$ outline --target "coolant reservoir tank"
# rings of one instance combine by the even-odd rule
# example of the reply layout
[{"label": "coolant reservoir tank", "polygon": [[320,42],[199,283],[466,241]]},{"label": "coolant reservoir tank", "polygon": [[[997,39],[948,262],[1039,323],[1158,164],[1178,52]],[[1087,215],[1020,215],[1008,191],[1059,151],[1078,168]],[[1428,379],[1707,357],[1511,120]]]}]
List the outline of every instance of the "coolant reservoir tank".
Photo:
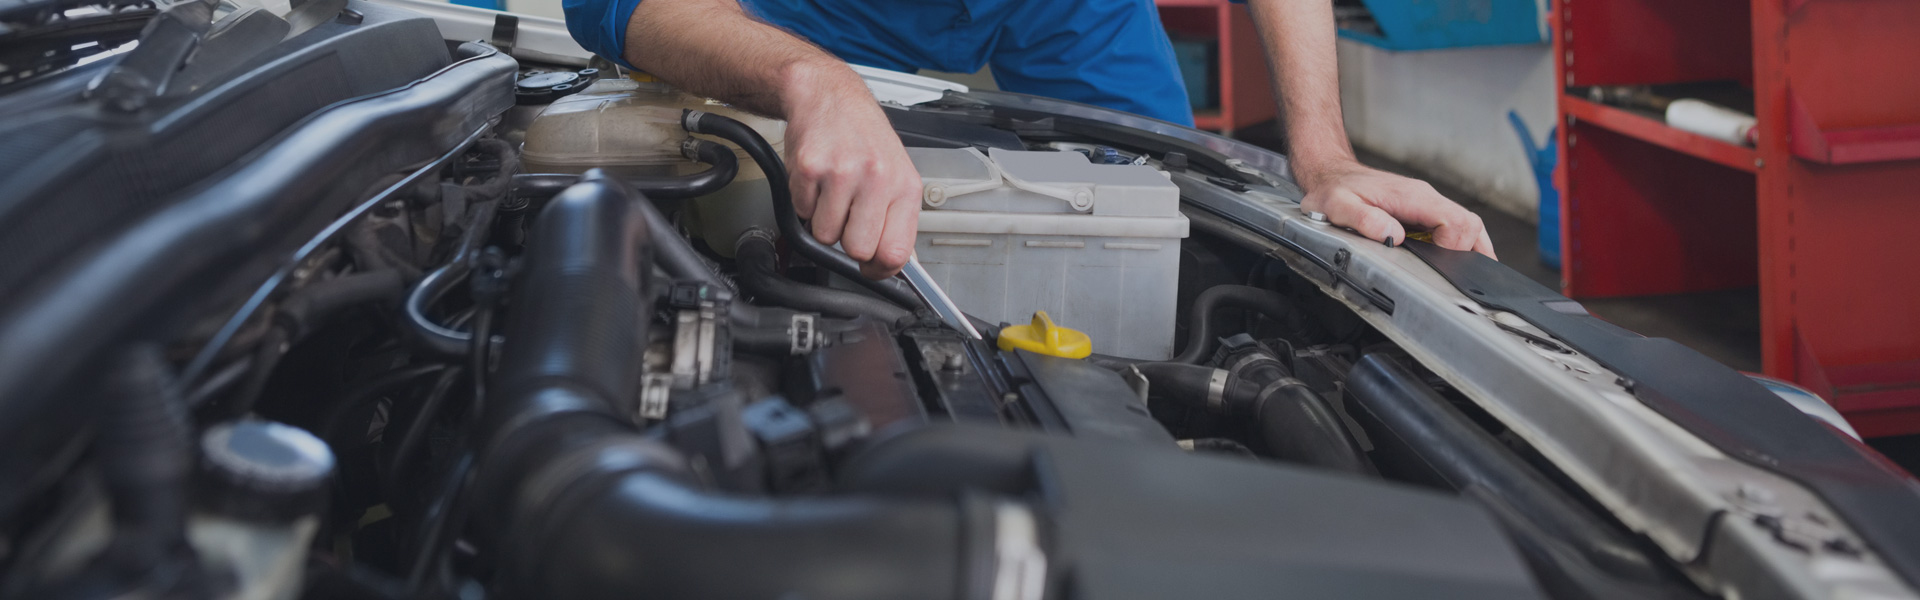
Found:
[{"label": "coolant reservoir tank", "polygon": [[[689,135],[679,124],[683,109],[699,110],[740,120],[761,134],[784,157],[784,121],[765,118],[719,103],[685,93],[662,83],[617,78],[600,80],[583,92],[556,100],[529,124],[522,152],[526,173],[581,173],[596,167],[626,177],[669,176],[691,173],[706,168],[681,156],[680,145]],[[692,201],[684,226],[707,240],[710,247],[730,255],[736,238],[749,227],[775,229],[766,174],[741,150],[715,137],[698,136],[734,148],[740,167],[733,183],[720,191]]]}]

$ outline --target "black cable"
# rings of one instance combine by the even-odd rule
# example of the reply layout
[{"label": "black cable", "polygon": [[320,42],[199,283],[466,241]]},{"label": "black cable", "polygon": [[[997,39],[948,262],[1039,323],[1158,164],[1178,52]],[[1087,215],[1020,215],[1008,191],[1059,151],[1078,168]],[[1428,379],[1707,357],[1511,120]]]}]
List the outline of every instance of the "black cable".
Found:
[{"label": "black cable", "polygon": [[201,383],[185,394],[184,403],[190,409],[196,409],[218,395],[227,391],[244,380],[251,371],[255,358],[247,356],[242,356],[206,377]]},{"label": "black cable", "polygon": [[473,335],[469,355],[468,369],[471,373],[472,397],[471,401],[473,414],[477,415],[484,404],[487,389],[486,384],[489,362],[488,344],[478,341],[490,338],[494,311],[493,307],[486,307],[478,310],[475,315],[472,329]]},{"label": "black cable", "polygon": [[457,534],[464,519],[464,504],[461,500],[472,479],[474,460],[472,453],[463,453],[455,463],[428,513],[413,561],[410,565],[406,586],[408,598],[425,598],[430,574],[441,562],[442,550],[451,543],[449,535]]},{"label": "black cable", "polygon": [[[690,160],[709,165],[708,169],[688,175],[668,177],[626,177],[621,179],[648,198],[655,200],[671,200],[692,198],[714,193],[728,185],[735,179],[738,169],[738,161],[733,152],[724,145],[696,138],[689,138],[688,142],[682,145],[682,154]],[[580,175],[543,173],[539,174],[521,174],[513,177],[512,192],[515,197],[531,199],[551,198],[579,181]]]},{"label": "black cable", "polygon": [[381,374],[372,378],[346,394],[334,406],[323,419],[319,432],[322,438],[331,444],[339,441],[340,428],[348,413],[365,405],[376,402],[395,386],[409,383],[421,376],[438,373],[450,367],[444,364],[427,364],[407,367]]},{"label": "black cable", "polygon": [[466,370],[459,366],[442,371],[407,430],[398,441],[389,463],[387,488],[392,491],[399,487],[398,479],[411,461],[414,453],[424,440],[450,394],[453,384],[459,381],[460,377]]}]

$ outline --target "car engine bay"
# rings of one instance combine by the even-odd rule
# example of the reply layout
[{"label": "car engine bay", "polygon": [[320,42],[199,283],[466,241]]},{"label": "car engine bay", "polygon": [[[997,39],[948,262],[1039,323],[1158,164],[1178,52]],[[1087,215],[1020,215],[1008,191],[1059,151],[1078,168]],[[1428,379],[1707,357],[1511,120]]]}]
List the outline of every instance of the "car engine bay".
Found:
[{"label": "car engine bay", "polygon": [[[342,1],[319,23],[298,18],[328,0],[309,0],[274,27],[264,11],[226,13],[198,47],[257,52],[211,73],[201,60],[142,94],[98,87],[165,44],[144,42],[123,58],[55,73],[0,99],[40,117],[8,124],[10,135],[80,144],[112,173],[46,170],[46,182],[11,184],[42,204],[6,203],[5,327],[0,329],[0,440],[0,597],[309,598],[1253,598],[1704,598],[1716,576],[1678,561],[1583,490],[1544,453],[1354,309],[1393,311],[1394,299],[1358,280],[1347,251],[1324,255],[1191,201],[1191,180],[1217,193],[1298,199],[1290,181],[1200,146],[1088,120],[973,102],[962,94],[888,111],[927,183],[919,254],[982,335],[948,325],[901,279],[866,280],[852,259],[811,237],[789,198],[778,123],[598,64],[544,64],[501,43],[443,42],[431,19],[389,5]],[[47,100],[102,96],[137,100],[146,113]],[[1539,353],[1573,355],[1560,341],[1508,325]],[[72,133],[132,121],[139,139]],[[287,41],[245,46],[246,27],[280,32]]]}]

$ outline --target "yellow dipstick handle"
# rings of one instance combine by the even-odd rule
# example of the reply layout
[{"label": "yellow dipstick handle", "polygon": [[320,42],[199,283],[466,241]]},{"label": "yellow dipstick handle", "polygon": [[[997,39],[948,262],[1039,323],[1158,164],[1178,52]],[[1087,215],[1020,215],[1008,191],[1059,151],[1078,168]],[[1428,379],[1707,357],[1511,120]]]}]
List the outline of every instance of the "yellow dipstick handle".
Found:
[{"label": "yellow dipstick handle", "polygon": [[1019,349],[1045,355],[1074,359],[1085,358],[1092,353],[1091,339],[1085,333],[1056,325],[1044,311],[1036,311],[1029,325],[1008,326],[1002,329],[998,339],[998,348],[1009,351]]}]

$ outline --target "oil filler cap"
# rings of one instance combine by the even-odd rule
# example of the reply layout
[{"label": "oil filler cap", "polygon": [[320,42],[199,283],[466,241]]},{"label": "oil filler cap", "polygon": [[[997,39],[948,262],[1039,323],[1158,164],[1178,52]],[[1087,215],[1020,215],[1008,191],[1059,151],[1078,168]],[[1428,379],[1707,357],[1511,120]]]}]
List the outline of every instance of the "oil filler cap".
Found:
[{"label": "oil filler cap", "polygon": [[326,443],[305,430],[279,423],[259,420],[244,420],[214,425],[201,436],[200,498],[203,508],[237,518],[264,521],[288,521],[321,511],[327,497],[329,480],[335,467],[335,459]]},{"label": "oil filler cap", "polygon": [[1009,326],[1002,329],[998,338],[998,346],[1001,350],[1008,351],[1019,349],[1050,356],[1077,359],[1090,356],[1092,348],[1090,337],[1085,333],[1056,325],[1044,311],[1036,311],[1028,325]]}]

